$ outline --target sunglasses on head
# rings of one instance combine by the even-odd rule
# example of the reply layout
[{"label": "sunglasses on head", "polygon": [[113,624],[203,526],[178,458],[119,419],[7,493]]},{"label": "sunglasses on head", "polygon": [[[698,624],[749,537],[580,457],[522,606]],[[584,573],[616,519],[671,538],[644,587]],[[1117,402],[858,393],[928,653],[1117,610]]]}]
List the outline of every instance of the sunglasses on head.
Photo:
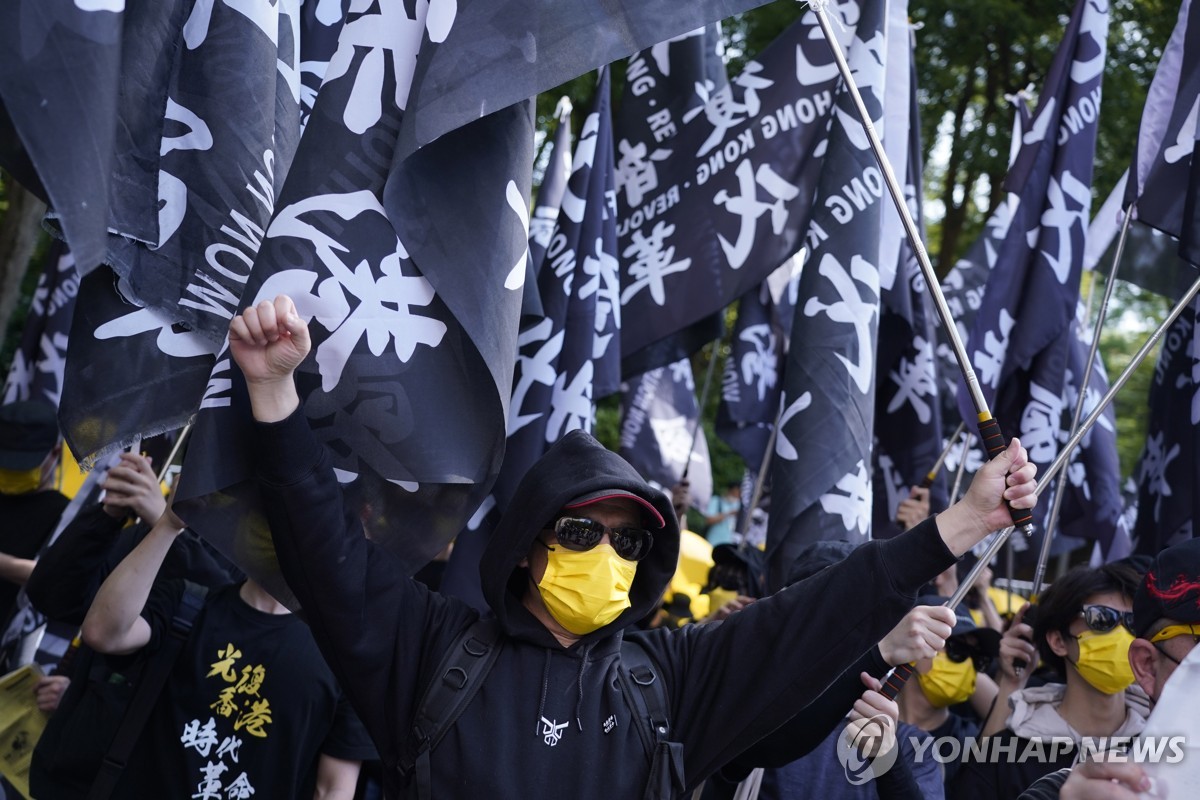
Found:
[{"label": "sunglasses on head", "polygon": [[955,663],[961,663],[970,658],[977,672],[984,672],[991,666],[992,657],[978,651],[968,643],[957,639],[951,638],[946,641],[945,652],[948,659]]},{"label": "sunglasses on head", "polygon": [[586,518],[562,517],[555,521],[549,530],[553,530],[558,541],[565,549],[580,552],[590,550],[600,543],[605,533],[608,533],[610,542],[617,555],[626,560],[639,561],[648,554],[654,539],[648,530],[630,527],[610,528],[597,521]]},{"label": "sunglasses on head", "polygon": [[1103,605],[1090,605],[1083,607],[1080,613],[1089,629],[1097,633],[1106,633],[1113,630],[1119,624],[1123,624],[1131,633],[1134,625],[1134,617],[1132,611],[1122,611]]}]

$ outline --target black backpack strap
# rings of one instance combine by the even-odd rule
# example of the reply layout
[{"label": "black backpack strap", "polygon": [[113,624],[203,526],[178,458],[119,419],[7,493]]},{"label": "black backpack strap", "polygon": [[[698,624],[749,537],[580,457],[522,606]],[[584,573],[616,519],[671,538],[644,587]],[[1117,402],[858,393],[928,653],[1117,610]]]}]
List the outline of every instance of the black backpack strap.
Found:
[{"label": "black backpack strap", "polygon": [[457,720],[478,691],[500,652],[502,644],[500,623],[493,616],[479,618],[460,634],[445,654],[426,689],[415,714],[412,732],[413,750],[401,757],[397,766],[402,778],[414,780],[418,798],[431,798],[431,780],[430,754]]},{"label": "black backpack strap", "polygon": [[159,648],[149,659],[141,679],[104,758],[88,796],[88,800],[106,800],[110,797],[170,673],[190,635],[194,623],[205,602],[207,587],[185,580],[185,588],[172,620],[169,633]]},{"label": "black backpack strap", "polygon": [[636,722],[635,727],[642,739],[650,766],[650,775],[644,795],[645,800],[667,800],[680,794],[684,788],[683,755],[682,744],[670,740],[671,733],[667,689],[650,655],[636,637],[622,639],[621,662],[618,669],[618,677]]}]

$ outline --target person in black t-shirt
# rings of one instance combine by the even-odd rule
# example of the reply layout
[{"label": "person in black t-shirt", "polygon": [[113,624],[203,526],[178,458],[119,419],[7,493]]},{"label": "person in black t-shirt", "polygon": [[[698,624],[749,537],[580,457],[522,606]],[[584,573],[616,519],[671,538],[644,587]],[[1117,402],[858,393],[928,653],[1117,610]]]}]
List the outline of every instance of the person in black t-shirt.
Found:
[{"label": "person in black t-shirt", "polygon": [[[360,762],[375,757],[374,748],[317,649],[308,627],[251,580],[211,590],[113,795],[117,797],[278,798],[353,798]],[[184,589],[182,580],[155,581],[164,556],[185,525],[168,509],[138,546],[115,569],[100,588],[83,624],[83,640],[97,651],[115,655],[155,651],[167,634]]]}]

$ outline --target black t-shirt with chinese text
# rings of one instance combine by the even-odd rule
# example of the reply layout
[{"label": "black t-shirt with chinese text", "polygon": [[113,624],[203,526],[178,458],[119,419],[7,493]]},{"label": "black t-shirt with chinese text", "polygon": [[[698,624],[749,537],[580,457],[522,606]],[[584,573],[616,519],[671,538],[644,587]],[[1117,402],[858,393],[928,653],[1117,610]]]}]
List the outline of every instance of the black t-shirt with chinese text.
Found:
[{"label": "black t-shirt with chinese text", "polygon": [[[368,735],[350,708],[316,646],[307,625],[291,614],[273,615],[254,610],[240,598],[236,584],[211,591],[113,796],[120,797],[187,797],[199,799],[294,798],[312,797],[318,758],[321,753],[347,760],[375,758]],[[152,627],[151,649],[155,649],[169,632],[171,620],[183,591],[183,581],[161,581],[154,587],[142,615]]]}]

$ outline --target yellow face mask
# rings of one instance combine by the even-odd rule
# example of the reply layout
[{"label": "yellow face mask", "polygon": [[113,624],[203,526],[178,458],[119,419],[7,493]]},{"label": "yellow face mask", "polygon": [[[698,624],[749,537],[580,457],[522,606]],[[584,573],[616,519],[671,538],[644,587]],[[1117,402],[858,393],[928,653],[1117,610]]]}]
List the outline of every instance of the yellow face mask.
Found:
[{"label": "yellow face mask", "polygon": [[1079,673],[1094,689],[1110,695],[1123,691],[1134,682],[1134,677],[1128,658],[1128,651],[1134,637],[1122,624],[1103,634],[1087,630],[1076,637],[1080,650],[1079,660],[1073,664]]},{"label": "yellow face mask", "polygon": [[737,590],[729,590],[717,587],[708,592],[709,600],[710,613],[714,612],[739,596]]},{"label": "yellow face mask", "polygon": [[973,695],[976,684],[976,671],[972,660],[968,658],[961,662],[953,662],[943,650],[934,656],[932,668],[927,673],[918,673],[918,681],[927,699],[935,708],[942,708],[964,702]]},{"label": "yellow face mask", "polygon": [[41,484],[42,474],[41,465],[30,470],[16,470],[0,469],[0,494],[9,495],[15,495],[29,493],[37,490]]},{"label": "yellow face mask", "polygon": [[544,603],[552,616],[567,630],[576,635],[584,635],[609,624],[631,605],[629,594],[636,572],[637,564],[619,557],[611,545],[602,543],[586,551],[572,551],[560,546],[549,547],[545,573],[537,586]]}]

